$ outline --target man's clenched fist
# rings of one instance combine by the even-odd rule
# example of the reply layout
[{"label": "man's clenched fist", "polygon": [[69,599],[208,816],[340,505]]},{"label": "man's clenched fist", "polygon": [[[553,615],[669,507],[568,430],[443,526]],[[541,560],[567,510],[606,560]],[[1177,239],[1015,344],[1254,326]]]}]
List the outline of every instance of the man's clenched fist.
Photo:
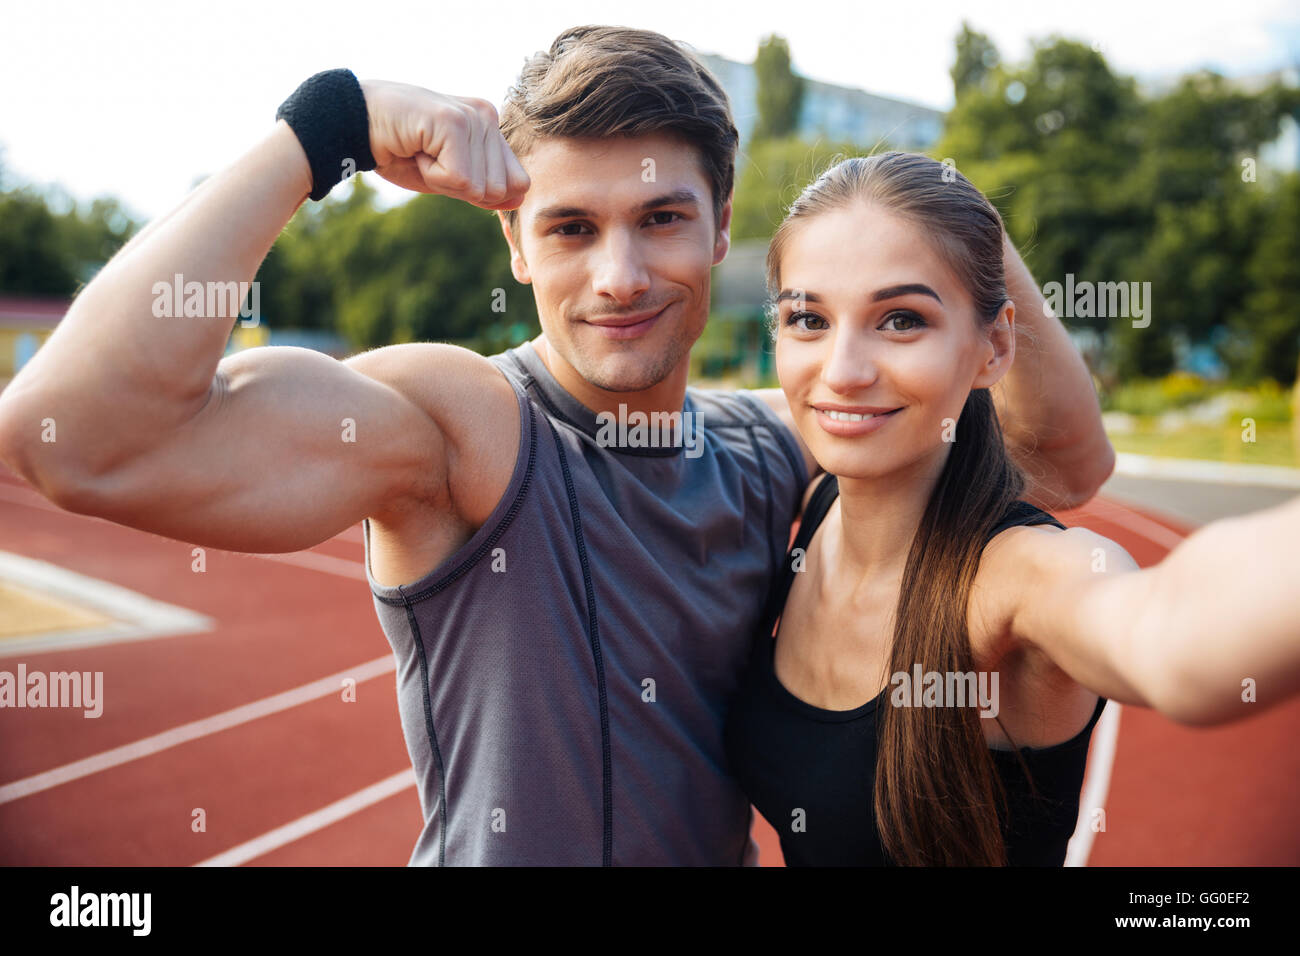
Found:
[{"label": "man's clenched fist", "polygon": [[518,208],[529,185],[528,176],[500,133],[497,109],[484,99],[445,95],[412,85],[376,80],[360,81],[369,117],[370,145],[378,173],[389,181],[414,192],[443,194],[491,210]]}]

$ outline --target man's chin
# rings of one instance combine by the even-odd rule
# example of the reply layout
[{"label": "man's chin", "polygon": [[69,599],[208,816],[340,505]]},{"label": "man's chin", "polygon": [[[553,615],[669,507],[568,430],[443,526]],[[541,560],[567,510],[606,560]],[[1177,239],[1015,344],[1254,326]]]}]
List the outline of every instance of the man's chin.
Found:
[{"label": "man's chin", "polygon": [[666,379],[671,371],[671,367],[661,370],[643,365],[631,368],[626,367],[626,362],[621,361],[612,365],[604,365],[591,369],[589,374],[579,369],[580,373],[591,384],[606,391],[618,393],[626,393],[643,391],[653,387]]},{"label": "man's chin", "polygon": [[576,367],[579,374],[591,384],[610,392],[633,392],[645,390],[659,384],[671,375],[681,361],[681,357],[676,358],[662,351],[629,351],[598,357],[583,355],[581,365]]}]

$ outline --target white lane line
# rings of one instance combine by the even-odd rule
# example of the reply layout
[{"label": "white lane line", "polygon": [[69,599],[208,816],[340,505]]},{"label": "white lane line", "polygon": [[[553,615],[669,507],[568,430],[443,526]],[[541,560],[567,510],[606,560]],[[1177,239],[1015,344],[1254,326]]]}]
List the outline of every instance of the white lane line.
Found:
[{"label": "white lane line", "polygon": [[[5,482],[0,484],[0,498],[12,503],[70,515],[74,514],[58,507],[43,497],[33,489],[27,486],[17,486]],[[90,516],[82,515],[77,515],[84,518]]]},{"label": "white lane line", "polygon": [[160,601],[120,586],[70,571],[57,565],[0,550],[0,581],[9,581],[23,588],[93,610],[111,619],[112,623],[6,638],[0,645],[0,659],[25,654],[84,647],[113,642],[129,641],[210,631],[216,626],[212,619],[182,607]]},{"label": "white lane line", "polygon": [[[366,581],[363,563],[309,550],[296,552],[277,554],[234,552],[225,552],[287,564],[353,579]],[[98,521],[119,527],[129,527],[92,516],[67,511],[52,504],[33,490],[24,492],[0,482],[0,499],[16,504],[78,518]],[[354,526],[333,537],[361,543],[361,532]],[[162,538],[169,543],[178,543],[174,539]],[[219,553],[221,549],[208,549]]]},{"label": "white lane line", "polygon": [[344,679],[354,679],[359,683],[395,670],[395,657],[387,655],[287,691],[264,698],[62,766],[0,786],[0,805],[64,784],[263,717],[339,692]]},{"label": "white lane line", "polygon": [[365,581],[364,565],[360,562],[309,551],[286,553],[253,553],[229,552],[243,556],[269,560],[353,579]]},{"label": "white lane line", "polygon": [[[1185,536],[1147,518],[1109,497],[1101,498],[1107,508],[1123,513],[1123,518],[1117,522],[1130,531],[1154,544],[1171,550],[1184,540]],[[1103,519],[1111,518],[1107,511],[1094,507],[1094,513]]]},{"label": "white lane line", "polygon": [[331,804],[194,865],[204,867],[228,867],[242,864],[328,826],[415,785],[416,781],[413,769],[409,768]]},{"label": "white lane line", "polygon": [[1300,489],[1300,469],[1283,466],[1221,462],[1208,460],[1164,458],[1127,453],[1117,453],[1115,473],[1127,476],[1187,481],[1214,484]]},{"label": "white lane line", "polygon": [[360,523],[359,523],[348,528],[336,535],[330,540],[339,539],[359,544],[363,544],[363,534]]},{"label": "white lane line", "polygon": [[[1095,838],[1091,817],[1092,811],[1105,809],[1117,746],[1121,707],[1118,702],[1111,700],[1106,705],[1094,731],[1094,742],[1080,799],[1080,808],[1075,830],[1068,844],[1065,866],[1085,867]],[[1108,497],[1099,500],[1107,507],[1125,513],[1120,522],[1126,529],[1156,545],[1171,550],[1184,540],[1184,536],[1149,519]],[[1103,509],[1097,507],[1094,512],[1101,518],[1109,517]]]},{"label": "white lane line", "polygon": [[1117,701],[1109,700],[1095,728],[1092,758],[1089,762],[1080,801],[1076,828],[1069,842],[1064,866],[1086,867],[1096,832],[1093,828],[1092,813],[1097,810],[1104,812],[1117,745],[1121,706]]}]

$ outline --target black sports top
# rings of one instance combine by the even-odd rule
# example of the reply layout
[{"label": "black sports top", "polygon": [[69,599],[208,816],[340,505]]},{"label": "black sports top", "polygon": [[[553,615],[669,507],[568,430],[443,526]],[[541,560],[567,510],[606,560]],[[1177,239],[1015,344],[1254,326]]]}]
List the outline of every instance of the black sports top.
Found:
[{"label": "black sports top", "polygon": [[[777,680],[773,663],[774,647],[773,630],[794,579],[793,550],[776,585],[753,645],[748,670],[732,702],[725,727],[725,745],[731,768],[755,807],[776,828],[787,865],[892,865],[879,841],[873,802],[876,766],[876,708],[893,687],[887,686],[876,699],[849,711],[832,711],[813,706],[794,696]],[[1014,751],[989,748],[1007,793],[1008,813],[1002,829],[1010,865],[1061,866],[1075,826],[1090,737],[1107,699],[1100,696],[1090,721],[1073,739],[1047,748],[1020,748],[1039,795],[1035,800]],[[839,491],[835,477],[828,475],[813,493],[792,548],[806,548]],[[1053,516],[1023,501],[1016,501],[988,537],[1013,526],[1049,523],[1064,528]]]}]

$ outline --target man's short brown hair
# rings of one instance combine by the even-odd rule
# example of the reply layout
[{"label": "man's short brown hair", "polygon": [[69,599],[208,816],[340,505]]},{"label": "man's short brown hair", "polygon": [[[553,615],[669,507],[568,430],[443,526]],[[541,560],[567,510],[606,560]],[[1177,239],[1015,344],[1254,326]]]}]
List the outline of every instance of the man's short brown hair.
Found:
[{"label": "man's short brown hair", "polygon": [[[567,29],[556,38],[548,51],[540,51],[528,58],[500,113],[500,131],[516,156],[525,157],[542,137],[571,137],[636,136],[663,132],[676,132],[699,151],[702,167],[712,189],[715,229],[720,225],[722,210],[732,192],[738,136],[726,95],[719,84],[687,46],[655,32],[624,27],[587,25]],[[518,209],[503,212],[517,248],[520,242]]]}]

